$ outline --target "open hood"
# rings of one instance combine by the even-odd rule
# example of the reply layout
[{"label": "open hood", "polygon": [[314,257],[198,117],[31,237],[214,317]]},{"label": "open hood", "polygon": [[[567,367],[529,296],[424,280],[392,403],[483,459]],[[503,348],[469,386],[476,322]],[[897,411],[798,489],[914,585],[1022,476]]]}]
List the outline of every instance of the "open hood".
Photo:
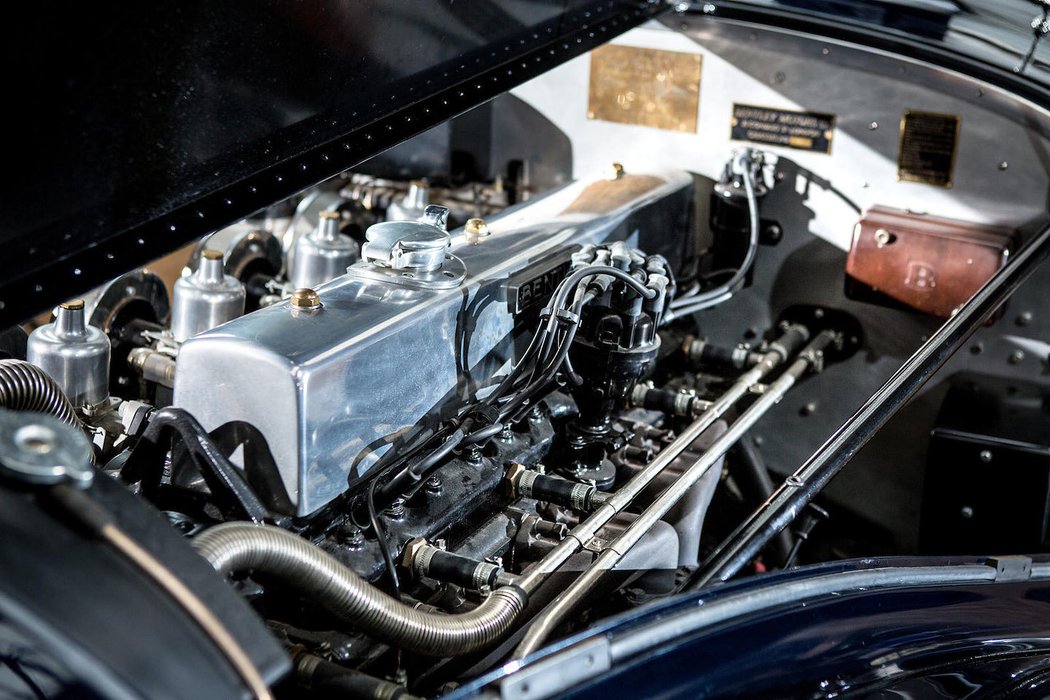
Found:
[{"label": "open hood", "polygon": [[273,1],[152,5],[132,9],[90,5],[26,8],[4,48],[9,101],[4,195],[0,220],[0,316],[15,323],[344,170],[433,125],[446,120],[641,23],[667,6],[647,0],[485,0],[480,2],[351,0],[303,3]]}]

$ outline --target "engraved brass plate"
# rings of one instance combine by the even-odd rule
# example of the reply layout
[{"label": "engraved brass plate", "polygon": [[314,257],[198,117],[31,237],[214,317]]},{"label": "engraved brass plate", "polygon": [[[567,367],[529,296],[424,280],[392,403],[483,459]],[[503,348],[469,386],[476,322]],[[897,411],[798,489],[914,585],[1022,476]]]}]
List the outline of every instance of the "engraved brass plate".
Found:
[{"label": "engraved brass plate", "polygon": [[626,124],[645,126],[675,131],[696,133],[697,128],[702,56],[696,54],[614,45],[606,45],[592,51],[589,89],[588,118]]},{"label": "engraved brass plate", "polygon": [[741,141],[781,146],[802,150],[830,154],[834,135],[836,116],[830,114],[776,109],[744,104],[734,104],[731,125],[731,139]]},{"label": "engraved brass plate", "polygon": [[905,111],[901,122],[898,161],[898,177],[899,181],[914,182],[947,188],[951,188],[961,122],[961,118],[955,115],[913,111]]}]

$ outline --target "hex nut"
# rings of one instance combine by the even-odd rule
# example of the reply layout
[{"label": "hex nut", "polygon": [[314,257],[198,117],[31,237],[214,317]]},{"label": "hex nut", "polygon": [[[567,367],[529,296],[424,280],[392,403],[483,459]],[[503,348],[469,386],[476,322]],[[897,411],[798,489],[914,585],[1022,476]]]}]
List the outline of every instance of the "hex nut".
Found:
[{"label": "hex nut", "polygon": [[422,552],[428,545],[425,539],[421,538],[415,538],[407,543],[404,548],[402,558],[402,566],[409,571],[414,571],[414,563],[418,554]]},{"label": "hex nut", "polygon": [[296,289],[291,295],[290,302],[293,308],[305,310],[313,310],[321,307],[321,302],[318,294],[312,289],[308,288]]}]

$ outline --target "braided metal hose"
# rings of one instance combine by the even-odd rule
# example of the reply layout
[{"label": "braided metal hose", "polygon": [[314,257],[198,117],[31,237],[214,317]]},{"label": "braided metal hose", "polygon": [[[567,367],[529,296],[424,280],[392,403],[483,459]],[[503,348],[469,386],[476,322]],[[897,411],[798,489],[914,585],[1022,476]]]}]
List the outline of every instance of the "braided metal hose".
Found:
[{"label": "braided metal hose", "polygon": [[57,383],[42,369],[26,361],[13,359],[0,360],[0,406],[11,410],[47,413],[75,427],[81,427],[81,422],[69,401]]},{"label": "braided metal hose", "polygon": [[393,599],[372,586],[334,558],[303,538],[274,526],[227,523],[210,528],[193,539],[195,548],[222,575],[253,572],[287,585],[370,636],[412,651],[445,658],[482,649],[500,639],[509,629],[526,605],[526,593],[515,586],[502,587],[496,590],[476,608],[466,613],[447,615],[420,611]]}]

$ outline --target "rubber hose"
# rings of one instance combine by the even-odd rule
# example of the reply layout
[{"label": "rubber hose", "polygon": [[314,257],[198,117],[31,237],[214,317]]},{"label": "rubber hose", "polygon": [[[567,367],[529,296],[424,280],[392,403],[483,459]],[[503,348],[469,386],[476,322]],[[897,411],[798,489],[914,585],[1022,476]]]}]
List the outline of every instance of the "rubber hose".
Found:
[{"label": "rubber hose", "polygon": [[75,412],[72,405],[59,386],[45,371],[27,361],[12,359],[0,360],[0,406],[11,410],[47,413],[79,429],[82,424]]},{"label": "rubber hose", "polygon": [[212,527],[192,540],[198,551],[220,574],[253,573],[285,584],[366,634],[404,649],[439,657],[450,657],[483,649],[501,638],[510,628],[526,605],[527,594],[515,585],[498,588],[476,608],[466,613],[451,615],[423,612],[393,599],[377,589],[328,554],[301,537],[273,526],[226,523]]}]

